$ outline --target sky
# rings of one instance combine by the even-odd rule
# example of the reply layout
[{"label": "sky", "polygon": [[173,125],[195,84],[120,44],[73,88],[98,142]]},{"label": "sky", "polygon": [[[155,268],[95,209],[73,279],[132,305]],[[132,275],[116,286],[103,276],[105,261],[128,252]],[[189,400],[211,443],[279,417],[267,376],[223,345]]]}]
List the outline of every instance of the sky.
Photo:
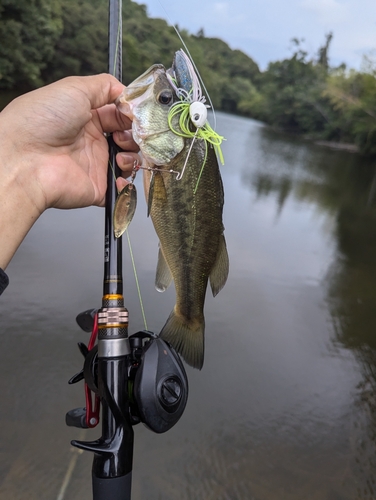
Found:
[{"label": "sky", "polygon": [[349,67],[359,70],[362,66],[363,55],[366,55],[376,62],[376,0],[233,0],[227,1],[205,0],[137,0],[147,6],[148,16],[163,18],[170,22],[195,34],[203,27],[205,36],[222,38],[233,49],[240,49],[255,60],[262,70],[266,69],[269,62],[291,57],[292,53],[292,38],[305,39],[301,46],[312,57],[316,55],[319,47],[325,44],[325,35],[331,31],[334,35],[329,52],[329,61],[331,66],[336,66],[344,62]]}]

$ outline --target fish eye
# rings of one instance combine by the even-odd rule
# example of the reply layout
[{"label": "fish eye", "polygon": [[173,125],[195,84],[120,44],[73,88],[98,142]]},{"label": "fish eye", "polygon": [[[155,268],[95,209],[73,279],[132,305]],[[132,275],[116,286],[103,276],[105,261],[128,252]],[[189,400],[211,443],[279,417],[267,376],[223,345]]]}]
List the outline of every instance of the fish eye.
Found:
[{"label": "fish eye", "polygon": [[172,92],[168,91],[163,91],[159,94],[158,99],[158,100],[161,104],[166,105],[171,103],[172,99]]}]

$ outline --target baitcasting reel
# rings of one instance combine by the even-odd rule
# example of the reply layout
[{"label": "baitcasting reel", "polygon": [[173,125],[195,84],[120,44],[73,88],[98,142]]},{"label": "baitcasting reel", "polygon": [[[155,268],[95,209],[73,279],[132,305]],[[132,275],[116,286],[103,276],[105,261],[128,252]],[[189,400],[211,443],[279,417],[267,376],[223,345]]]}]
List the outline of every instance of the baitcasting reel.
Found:
[{"label": "baitcasting reel", "polygon": [[151,332],[147,331],[141,331],[129,337],[133,360],[129,374],[130,388],[130,411],[132,418],[132,424],[142,422],[153,431],[159,433],[165,432],[175,425],[180,418],[185,408],[188,395],[188,380],[182,363],[176,352],[171,346]]},{"label": "baitcasting reel", "polygon": [[[126,357],[126,370],[117,390],[126,392],[125,397],[121,397],[126,403],[119,411],[127,414],[127,419],[132,426],[141,422],[154,432],[159,433],[165,432],[175,425],[180,418],[186,406],[188,395],[188,380],[182,362],[174,349],[167,343],[150,331],[141,331],[129,336],[129,353]],[[66,425],[82,428],[88,428],[95,427],[99,422],[100,400],[106,399],[106,391],[101,395],[98,386],[98,347],[95,343],[98,331],[97,317],[99,312],[95,309],[91,309],[78,315],[76,319],[78,324],[84,331],[92,333],[88,347],[82,343],[77,344],[85,359],[83,369],[70,379],[69,383],[73,384],[81,380],[85,380],[86,407],[73,409],[66,414]]]}]

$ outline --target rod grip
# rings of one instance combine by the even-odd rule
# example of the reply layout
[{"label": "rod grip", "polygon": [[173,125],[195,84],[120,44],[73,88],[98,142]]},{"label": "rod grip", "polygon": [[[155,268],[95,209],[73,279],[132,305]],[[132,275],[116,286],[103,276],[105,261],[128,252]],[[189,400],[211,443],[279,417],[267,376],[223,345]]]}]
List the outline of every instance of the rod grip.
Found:
[{"label": "rod grip", "polygon": [[131,500],[131,492],[132,472],[130,472],[124,476],[117,477],[113,478],[98,478],[93,474],[92,478],[93,494],[93,500]]}]

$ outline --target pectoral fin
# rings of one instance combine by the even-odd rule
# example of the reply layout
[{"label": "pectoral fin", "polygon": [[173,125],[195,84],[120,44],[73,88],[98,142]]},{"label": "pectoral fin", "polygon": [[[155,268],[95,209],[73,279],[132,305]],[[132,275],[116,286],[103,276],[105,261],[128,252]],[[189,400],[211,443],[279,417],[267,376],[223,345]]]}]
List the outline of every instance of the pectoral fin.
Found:
[{"label": "pectoral fin", "polygon": [[209,278],[213,296],[215,297],[223,287],[226,283],[229,271],[229,261],[225,239],[222,233],[220,238],[216,260],[211,271]]},{"label": "pectoral fin", "polygon": [[171,283],[172,279],[172,275],[164,256],[162,252],[161,248],[159,248],[157,268],[156,273],[155,286],[158,292],[164,292],[168,287]]}]

